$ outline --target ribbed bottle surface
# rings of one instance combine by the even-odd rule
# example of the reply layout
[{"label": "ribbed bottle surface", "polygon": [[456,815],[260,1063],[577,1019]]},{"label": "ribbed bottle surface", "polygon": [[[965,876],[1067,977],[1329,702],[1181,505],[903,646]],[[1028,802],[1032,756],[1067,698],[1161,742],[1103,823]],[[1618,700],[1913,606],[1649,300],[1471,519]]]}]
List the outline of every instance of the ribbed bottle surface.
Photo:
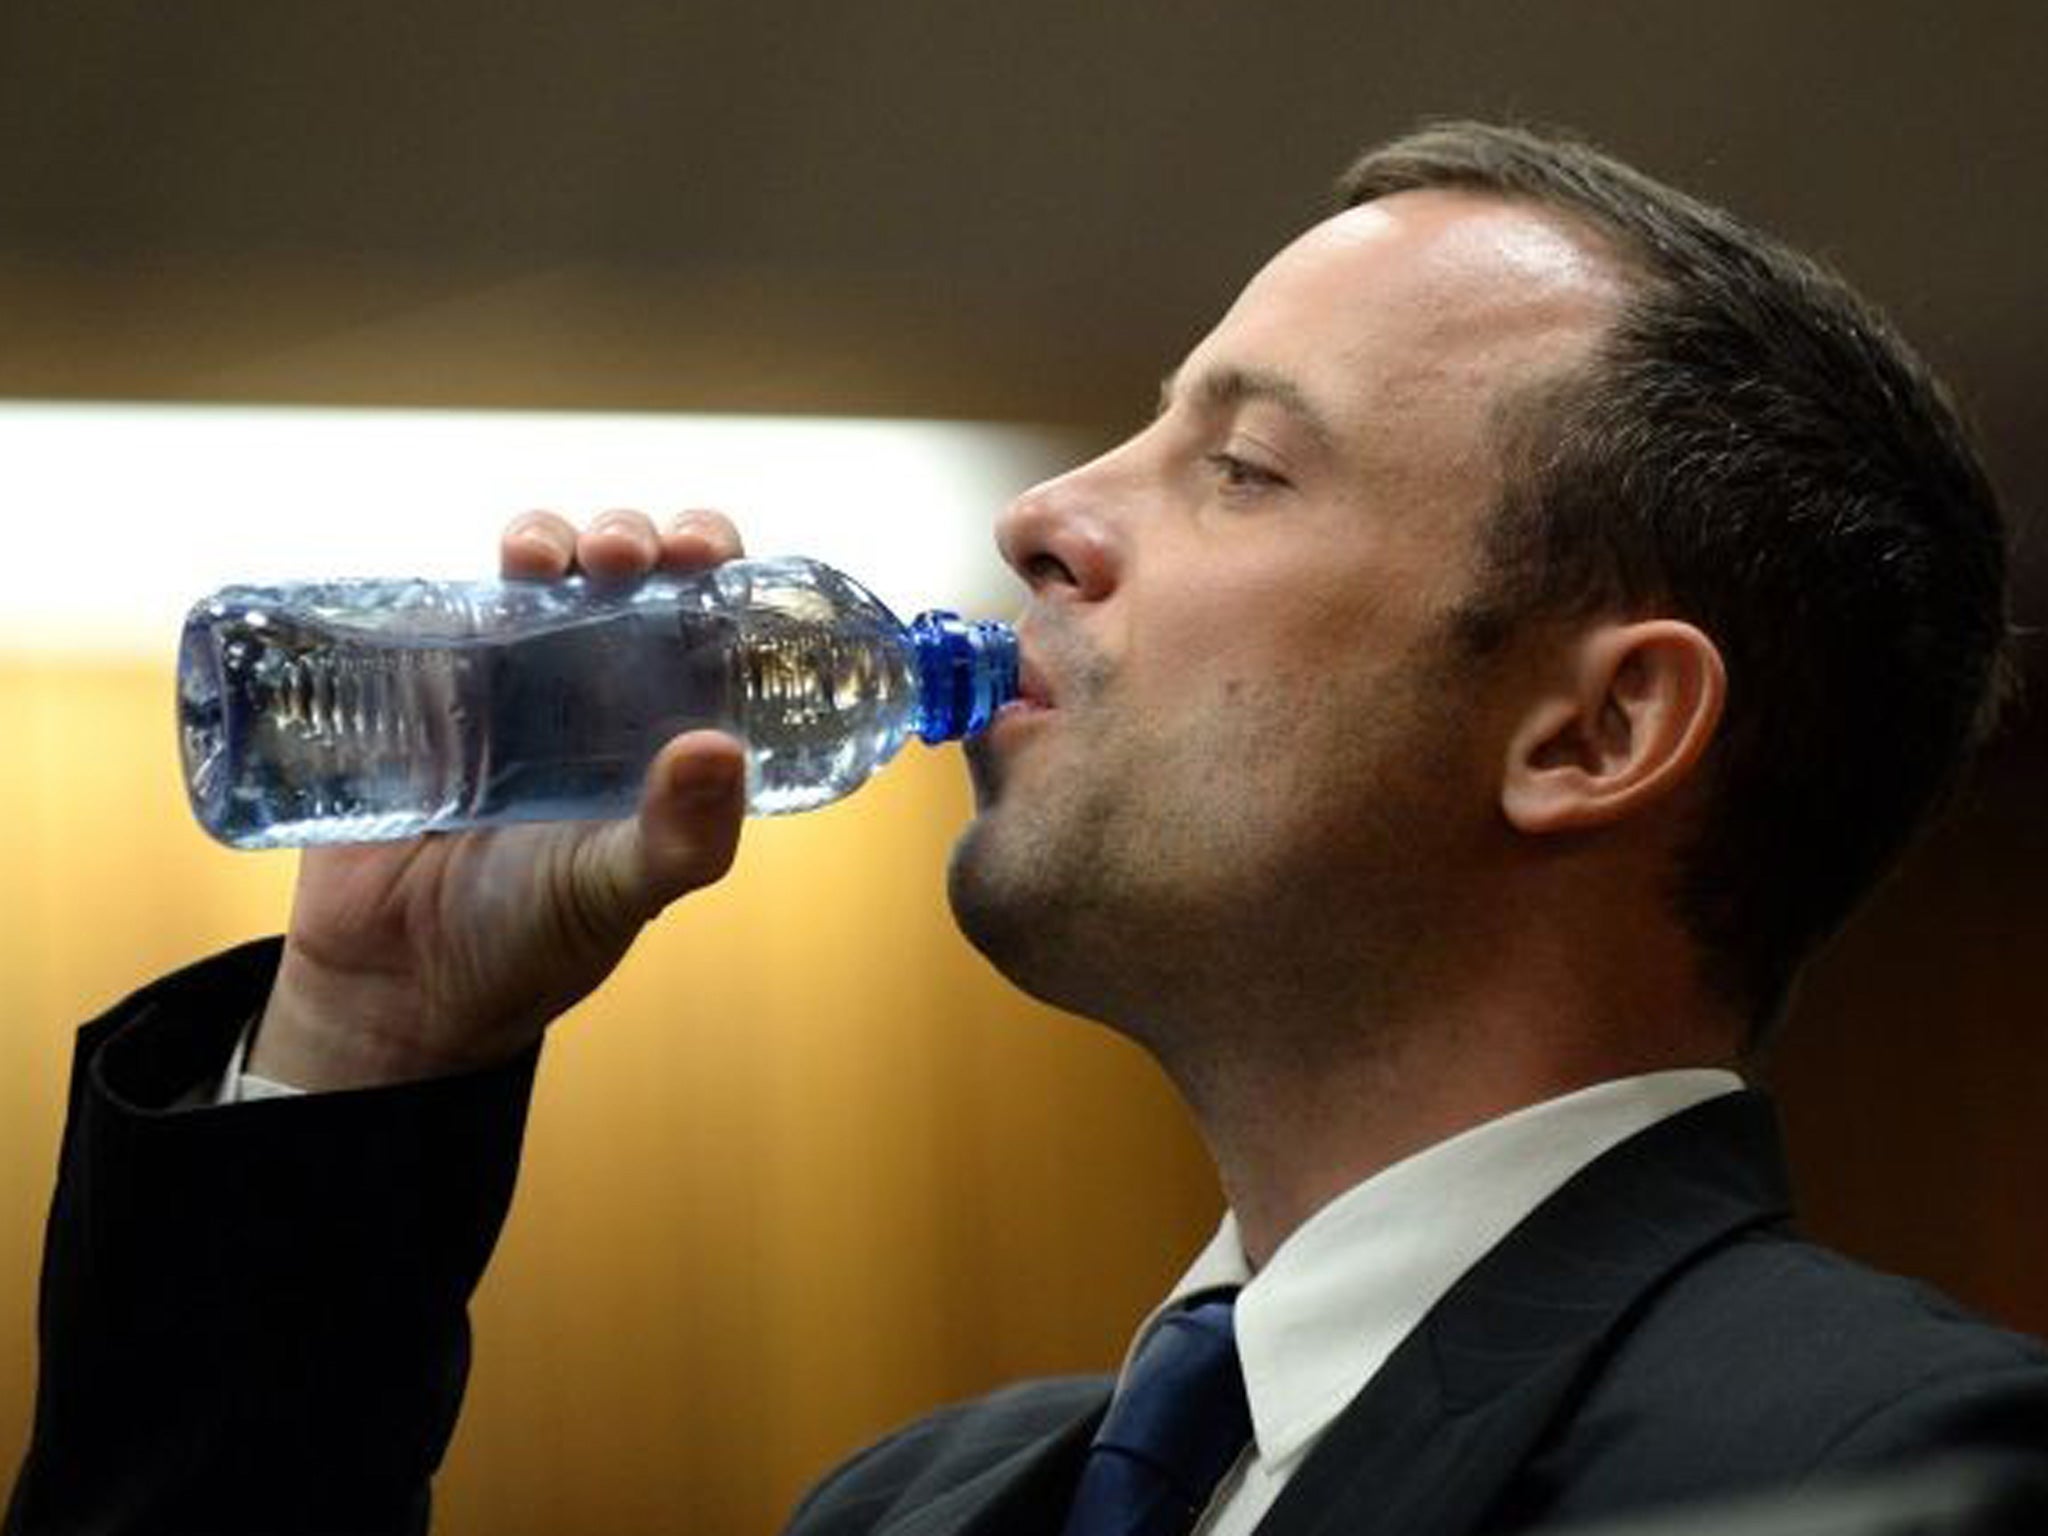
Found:
[{"label": "ribbed bottle surface", "polygon": [[402,838],[424,831],[524,821],[630,816],[653,754],[676,733],[705,726],[738,735],[749,749],[749,809],[761,814],[804,810],[844,796],[893,755],[918,722],[918,669],[909,635],[886,609],[849,579],[811,561],[737,562],[697,576],[658,578],[621,593],[566,583],[345,582],[227,589],[196,607],[186,625],[179,666],[180,743],[194,813],[215,837],[244,848]]}]

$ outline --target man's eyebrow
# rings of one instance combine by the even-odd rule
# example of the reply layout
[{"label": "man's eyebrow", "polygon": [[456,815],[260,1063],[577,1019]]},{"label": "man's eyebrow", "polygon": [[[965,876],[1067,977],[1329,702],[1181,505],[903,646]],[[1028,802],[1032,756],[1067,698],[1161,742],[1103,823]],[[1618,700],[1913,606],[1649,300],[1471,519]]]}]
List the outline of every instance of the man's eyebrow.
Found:
[{"label": "man's eyebrow", "polygon": [[[1199,375],[1190,387],[1205,408],[1221,412],[1255,400],[1271,404],[1293,417],[1323,451],[1334,452],[1338,437],[1328,420],[1295,382],[1279,374],[1257,369],[1227,367]],[[1177,369],[1161,380],[1157,414],[1164,415],[1182,386]]]}]

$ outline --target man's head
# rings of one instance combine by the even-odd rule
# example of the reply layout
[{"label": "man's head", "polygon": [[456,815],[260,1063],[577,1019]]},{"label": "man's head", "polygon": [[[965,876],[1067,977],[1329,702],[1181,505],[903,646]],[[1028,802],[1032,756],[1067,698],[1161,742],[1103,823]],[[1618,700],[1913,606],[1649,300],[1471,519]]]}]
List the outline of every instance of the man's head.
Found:
[{"label": "man's head", "polygon": [[1167,381],[1158,419],[1119,448],[1020,499],[998,530],[1005,554],[1032,587],[1026,661],[1055,708],[1014,713],[975,756],[983,809],[955,855],[954,898],[964,929],[1028,989],[1146,1032],[1146,1017],[1241,1005],[1304,1018],[1348,989],[1354,1013],[1452,989],[1505,931],[1501,897],[1546,849],[1656,822],[1676,906],[1722,992],[1757,1013],[1919,817],[1978,718],[2001,632],[1999,539],[1981,479],[1922,373],[1835,284],[1714,215],[1584,150],[1490,129],[1447,127],[1367,155],[1345,180],[1346,209],[1279,253]]}]

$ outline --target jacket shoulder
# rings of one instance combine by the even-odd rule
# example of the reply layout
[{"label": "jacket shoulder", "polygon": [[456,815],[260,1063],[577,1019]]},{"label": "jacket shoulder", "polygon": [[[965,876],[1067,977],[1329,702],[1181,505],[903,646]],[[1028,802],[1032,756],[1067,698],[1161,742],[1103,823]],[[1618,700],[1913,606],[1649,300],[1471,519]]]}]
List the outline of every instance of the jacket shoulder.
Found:
[{"label": "jacket shoulder", "polygon": [[820,1480],[798,1506],[785,1530],[785,1536],[866,1536],[894,1516],[923,1507],[1032,1454],[1088,1420],[1107,1400],[1113,1379],[1105,1376],[1070,1376],[1024,1382],[920,1417],[848,1459]]},{"label": "jacket shoulder", "polygon": [[1978,1317],[1929,1285],[1876,1271],[1777,1228],[1752,1231],[1681,1271],[1642,1301],[1583,1386],[1580,1400],[1530,1466],[1526,1494],[1560,1515],[1712,1495],[1722,1490],[1790,1482],[1828,1471],[1903,1462],[1946,1451],[1989,1450],[2048,1456],[2048,1346]]}]

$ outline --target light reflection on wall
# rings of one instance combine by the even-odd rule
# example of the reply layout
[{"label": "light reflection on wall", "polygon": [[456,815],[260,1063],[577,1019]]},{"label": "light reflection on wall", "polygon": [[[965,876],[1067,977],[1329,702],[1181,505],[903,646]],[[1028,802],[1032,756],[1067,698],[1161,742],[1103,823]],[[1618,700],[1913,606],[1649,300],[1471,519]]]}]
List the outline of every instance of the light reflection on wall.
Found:
[{"label": "light reflection on wall", "polygon": [[848,568],[893,606],[982,608],[1015,601],[990,542],[990,519],[1011,495],[1068,461],[1073,448],[1058,432],[978,423],[694,415],[0,402],[0,506],[7,507],[12,580],[0,585],[0,649],[156,653],[189,600],[228,581],[343,575],[478,576],[493,568],[495,531],[512,515],[539,506],[581,518],[612,507],[637,507],[661,517],[689,506],[715,506],[734,514],[757,554],[807,553]]}]

